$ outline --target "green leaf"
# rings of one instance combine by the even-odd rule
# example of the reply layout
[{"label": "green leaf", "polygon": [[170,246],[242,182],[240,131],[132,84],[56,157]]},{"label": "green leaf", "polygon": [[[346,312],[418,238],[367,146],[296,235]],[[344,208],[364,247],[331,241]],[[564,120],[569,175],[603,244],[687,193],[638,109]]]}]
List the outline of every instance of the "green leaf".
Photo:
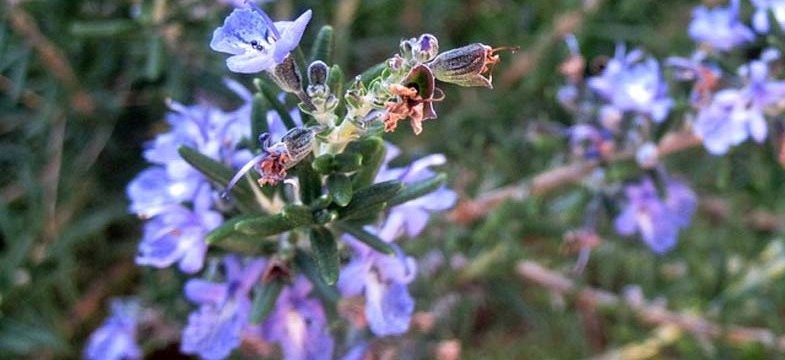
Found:
[{"label": "green leaf", "polygon": [[329,71],[327,83],[330,89],[333,94],[338,94],[339,99],[341,98],[339,95],[343,94],[344,75],[343,72],[337,64],[331,66]]},{"label": "green leaf", "polygon": [[341,219],[351,219],[356,217],[369,215],[368,211],[380,204],[385,203],[395,196],[402,190],[403,186],[401,182],[396,180],[391,180],[385,182],[379,183],[354,192],[351,202],[345,208],[339,208],[339,215]]},{"label": "green leaf", "polygon": [[338,205],[342,207],[347,206],[352,199],[353,193],[352,183],[348,176],[341,174],[331,174],[327,180],[327,186],[333,198],[333,201]]},{"label": "green leaf", "polygon": [[134,21],[126,19],[113,19],[109,20],[104,20],[82,21],[72,23],[69,30],[71,35],[78,37],[114,38],[119,35],[128,34],[139,30],[139,24]]},{"label": "green leaf", "polygon": [[357,171],[362,165],[363,158],[361,154],[353,153],[341,153],[334,156],[333,169],[335,172],[346,173]]},{"label": "green leaf", "polygon": [[411,184],[406,184],[402,191],[388,201],[388,206],[392,207],[426,195],[440,188],[446,182],[447,178],[446,174],[442,173],[439,173],[431,177]]},{"label": "green leaf", "polygon": [[334,31],[332,27],[328,25],[324,25],[320,30],[312,47],[310,61],[321,60],[328,64],[332,62],[333,43]]},{"label": "green leaf", "polygon": [[324,154],[315,158],[311,165],[314,170],[322,174],[329,174],[333,172],[334,166],[334,155],[330,154]]},{"label": "green leaf", "polygon": [[354,153],[362,156],[362,166],[354,176],[353,181],[354,188],[360,189],[369,185],[373,182],[384,159],[386,152],[383,140],[378,137],[369,137],[361,140],[354,141],[348,144],[346,148],[345,153],[349,154]]},{"label": "green leaf", "polygon": [[288,130],[297,126],[285,105],[280,102],[277,97],[279,90],[275,87],[262,79],[256,78],[254,83],[257,88],[263,95],[267,101],[278,114]]},{"label": "green leaf", "polygon": [[220,226],[212,230],[204,239],[207,244],[227,251],[240,252],[247,254],[267,254],[273,252],[277,249],[278,243],[271,241],[265,241],[263,236],[245,234],[236,230],[236,225],[240,222],[257,218],[257,216],[246,215],[244,216],[238,216],[227,220]]},{"label": "green leaf", "polygon": [[377,204],[358,209],[359,210],[349,216],[342,217],[342,220],[353,225],[360,226],[373,223],[378,222],[382,212],[388,207],[386,202],[381,203]]},{"label": "green leaf", "polygon": [[315,210],[314,215],[315,223],[320,225],[324,225],[332,222],[338,218],[337,211],[326,209]]},{"label": "green leaf", "polygon": [[145,68],[145,79],[152,81],[157,79],[160,77],[162,70],[165,56],[164,51],[165,51],[163,39],[160,35],[154,35],[148,40],[147,47],[147,56]]},{"label": "green leaf", "polygon": [[331,304],[335,305],[340,298],[340,295],[334,286],[327,285],[322,278],[312,256],[307,255],[303,250],[297,250],[294,260],[295,264],[298,268],[309,280],[314,286],[317,292],[323,300],[325,300]]},{"label": "green leaf", "polygon": [[313,156],[310,155],[296,166],[293,170],[297,175],[300,185],[300,194],[302,202],[309,205],[322,194],[322,181],[320,175],[316,173],[312,167]]},{"label": "green leaf", "polygon": [[341,173],[347,173],[357,171],[362,165],[363,156],[358,153],[342,153],[338,154],[324,154],[314,159],[312,166],[314,170],[322,174]]},{"label": "green leaf", "polygon": [[312,213],[308,207],[296,205],[288,205],[278,214],[254,217],[250,219],[246,219],[239,221],[235,224],[235,229],[243,234],[263,237],[277,234],[294,229],[298,227],[312,225],[314,221]]},{"label": "green leaf", "polygon": [[269,131],[266,116],[269,106],[265,98],[262,94],[258,92],[254,94],[252,101],[251,122],[251,135],[252,137],[251,142],[254,149],[259,149],[260,145],[256,139],[261,134]]},{"label": "green leaf", "polygon": [[322,278],[327,285],[332,285],[336,283],[339,275],[340,265],[340,261],[337,244],[331,232],[327,229],[323,227],[316,227],[311,229],[310,236],[312,250],[314,259],[320,274]]},{"label": "green leaf", "polygon": [[261,284],[254,287],[253,302],[250,315],[250,320],[252,324],[258,324],[267,318],[267,317],[272,310],[284,286],[284,282],[279,279],[273,279],[265,284]]},{"label": "green leaf", "polygon": [[300,205],[288,205],[283,208],[282,213],[285,219],[292,224],[296,224],[296,226],[304,226],[313,225],[314,223],[313,215],[312,211],[309,207]]},{"label": "green leaf", "polygon": [[[177,151],[183,159],[203,174],[209,179],[215,182],[220,186],[225,187],[231,179],[235,172],[219,162],[209,157],[202,154],[196,150],[187,146],[180,146]],[[238,207],[245,212],[253,212],[257,207],[254,201],[254,195],[248,183],[244,181],[239,181],[233,188],[231,192],[238,203]]]},{"label": "green leaf", "polygon": [[240,222],[256,218],[256,216],[251,216],[248,215],[244,216],[240,216],[232,218],[226,221],[221,225],[209,232],[205,238],[205,242],[209,245],[217,244],[223,240],[234,234],[237,234],[237,230],[235,229],[235,225]]},{"label": "green leaf", "polygon": [[389,254],[394,254],[395,252],[393,248],[386,242],[377,236],[365,230],[361,227],[342,222],[338,222],[334,224],[336,228],[353,236],[370,247],[382,253]]}]

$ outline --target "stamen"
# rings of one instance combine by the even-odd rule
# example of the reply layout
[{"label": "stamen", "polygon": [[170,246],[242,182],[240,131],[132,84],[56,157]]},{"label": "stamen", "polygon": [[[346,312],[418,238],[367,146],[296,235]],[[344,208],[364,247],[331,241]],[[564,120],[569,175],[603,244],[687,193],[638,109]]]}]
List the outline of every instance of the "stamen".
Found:
[{"label": "stamen", "polygon": [[490,54],[494,54],[500,51],[510,51],[514,53],[515,52],[521,49],[517,46],[501,46],[503,47],[492,48],[490,52]]},{"label": "stamen", "polygon": [[231,190],[241,178],[257,164],[261,161],[266,158],[268,154],[266,152],[262,152],[262,153],[256,156],[243,165],[237,173],[233,177],[227,185],[225,189],[220,194],[221,198],[228,199]]}]

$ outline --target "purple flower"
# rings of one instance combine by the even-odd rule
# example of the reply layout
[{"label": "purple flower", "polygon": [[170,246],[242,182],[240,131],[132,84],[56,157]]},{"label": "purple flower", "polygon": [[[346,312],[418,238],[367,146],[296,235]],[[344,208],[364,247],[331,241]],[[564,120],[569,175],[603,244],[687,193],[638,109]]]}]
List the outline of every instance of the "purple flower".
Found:
[{"label": "purple flower", "polygon": [[174,101],[170,105],[173,111],[166,116],[171,128],[148,144],[144,154],[146,159],[155,165],[142,172],[128,184],[127,193],[130,200],[130,211],[147,220],[136,260],[138,264],[159,267],[166,267],[178,262],[182,271],[193,274],[202,268],[207,247],[203,237],[222,222],[223,216],[214,210],[215,200],[211,183],[197,170],[180,157],[177,149],[181,146],[189,146],[214,159],[232,167],[238,167],[252,157],[248,150],[237,150],[237,145],[242,138],[250,136],[250,127],[247,120],[250,115],[250,94],[237,83],[227,82],[227,86],[236,92],[245,101],[244,105],[232,112],[226,112],[208,105],[185,106]]},{"label": "purple flower", "polygon": [[693,18],[688,29],[689,36],[696,42],[708,44],[713,48],[720,51],[729,51],[739,45],[753,41],[756,35],[739,20],[739,0],[732,0],[727,8],[719,6],[709,9],[704,6],[699,6],[693,10]]},{"label": "purple flower", "polygon": [[[394,246],[398,254],[392,255],[382,254],[371,249],[348,235],[343,237],[355,250],[353,259],[342,269],[338,282],[338,286],[344,296],[356,296],[364,293],[366,299],[365,310],[365,316],[372,331],[378,336],[396,335],[405,333],[408,329],[414,307],[414,300],[408,292],[406,285],[413,281],[416,275],[416,264],[413,258],[404,256],[400,249]],[[367,226],[366,230],[374,231]]]},{"label": "purple flower", "polygon": [[313,299],[308,296],[313,286],[304,276],[300,276],[292,285],[283,289],[277,300],[274,310],[264,322],[261,327],[261,333],[264,339],[273,342],[277,342],[280,346],[286,360],[309,360],[332,359],[334,343],[328,331],[326,317],[321,303],[317,300]]},{"label": "purple flower", "polygon": [[593,77],[588,80],[588,86],[609,102],[609,106],[613,107],[621,111],[630,111],[642,115],[649,116],[656,122],[662,121],[667,115],[674,102],[667,95],[668,90],[665,82],[662,77],[659,65],[655,59],[651,58],[643,59],[643,53],[639,50],[634,50],[626,54],[625,46],[619,45],[616,50],[615,57],[608,62],[603,72],[600,76]]},{"label": "purple flower", "polygon": [[625,190],[627,204],[615,220],[614,224],[617,232],[622,235],[628,236],[639,233],[646,244],[656,253],[664,253],[671,249],[677,242],[678,231],[688,225],[696,206],[696,196],[689,187],[678,181],[671,179],[666,180],[664,198],[660,196],[652,180],[646,177],[638,184],[629,184]]},{"label": "purple flower", "polygon": [[179,202],[169,189],[170,184],[168,175],[164,167],[160,166],[153,166],[143,171],[128,184],[127,191],[128,196],[131,201],[129,208],[131,212],[136,214],[141,218],[148,219],[164,211]]},{"label": "purple flower", "polygon": [[114,299],[111,303],[111,311],[110,315],[99,328],[94,331],[89,337],[84,353],[85,359],[94,360],[111,360],[138,359],[142,357],[142,352],[136,342],[136,337],[138,317],[140,312],[140,304],[135,300],[124,300]]},{"label": "purple flower", "polygon": [[258,280],[266,265],[264,260],[258,259],[250,260],[243,266],[239,258],[235,256],[224,257],[225,283],[213,283],[199,279],[192,279],[186,284],[185,291],[186,297],[192,302],[200,305],[198,310],[190,314],[187,326],[183,331],[181,347],[182,352],[190,354],[196,354],[205,359],[222,359],[228,357],[233,349],[240,345],[242,338],[242,333],[249,321],[251,302],[249,295],[250,290]]},{"label": "purple flower", "polygon": [[778,104],[785,95],[785,81],[775,81],[769,80],[767,63],[779,56],[775,51],[765,51],[760,60],[755,60],[739,69],[739,74],[746,81],[746,85],[740,89],[725,89],[716,93],[710,104],[698,113],[694,126],[695,134],[701,138],[707,150],[711,153],[717,155],[726,153],[730,147],[744,142],[749,136],[758,142],[762,142],[767,136],[767,126],[764,113],[767,108]]},{"label": "purple flower", "polygon": [[307,11],[294,21],[285,21],[273,22],[259,7],[253,6],[235,9],[225,20],[224,25],[214,31],[210,47],[214,50],[232,55],[227,60],[227,65],[230,71],[241,73],[256,73],[267,70],[282,62],[287,55],[298,45],[305,29],[311,18],[311,10]]},{"label": "purple flower", "polygon": [[752,21],[753,28],[758,32],[763,34],[768,33],[770,29],[769,18],[769,12],[770,10],[773,16],[779,25],[781,29],[785,29],[785,0],[751,0],[751,1],[755,8],[755,13],[753,14]]},{"label": "purple flower", "polygon": [[161,268],[169,266],[179,261],[179,268],[185,273],[194,273],[201,270],[207,250],[207,246],[203,239],[207,233],[222,223],[223,219],[221,214],[209,209],[213,199],[209,184],[205,183],[194,200],[193,210],[181,205],[173,205],[166,208],[159,214],[145,224],[143,238],[140,244],[136,258],[136,264]]},{"label": "purple flower", "polygon": [[[399,205],[391,209],[379,236],[386,240],[391,241],[404,232],[410,237],[414,237],[420,234],[426,226],[430,212],[445,210],[451,208],[457,199],[455,192],[443,186],[435,191],[424,196]],[[401,153],[395,146],[387,143],[387,156],[379,173],[376,178],[376,182],[391,180],[399,180],[406,184],[423,180],[436,175],[429,167],[443,165],[446,161],[444,156],[440,154],[429,155],[413,162],[408,167],[396,168],[388,168],[389,162]]]},{"label": "purple flower", "polygon": [[170,125],[170,131],[157,136],[144,152],[145,158],[152,163],[164,165],[173,181],[184,184],[179,186],[193,190],[204,177],[195,169],[182,159],[177,151],[180,146],[188,146],[215,160],[219,161],[231,166],[235,166],[250,158],[250,153],[246,150],[239,151],[235,148],[241,139],[250,136],[250,128],[248,120],[250,113],[250,101],[234,112],[225,112],[212,106],[206,105],[186,106],[173,101],[170,105],[173,111],[167,115],[167,121]]}]

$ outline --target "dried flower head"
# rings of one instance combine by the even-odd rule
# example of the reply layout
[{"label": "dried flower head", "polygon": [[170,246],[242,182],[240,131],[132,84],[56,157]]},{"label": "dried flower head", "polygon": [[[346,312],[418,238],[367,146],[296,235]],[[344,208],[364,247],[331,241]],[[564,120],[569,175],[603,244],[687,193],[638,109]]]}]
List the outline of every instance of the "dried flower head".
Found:
[{"label": "dried flower head", "polygon": [[440,89],[436,88],[434,77],[430,69],[426,66],[421,64],[414,67],[401,84],[391,84],[388,90],[394,97],[394,101],[389,101],[385,103],[386,114],[383,117],[385,131],[390,132],[396,129],[398,121],[402,120],[408,117],[410,120],[412,128],[415,134],[419,134],[422,130],[422,121],[429,119],[435,119],[437,116],[432,103],[435,101],[441,101],[444,96]]}]

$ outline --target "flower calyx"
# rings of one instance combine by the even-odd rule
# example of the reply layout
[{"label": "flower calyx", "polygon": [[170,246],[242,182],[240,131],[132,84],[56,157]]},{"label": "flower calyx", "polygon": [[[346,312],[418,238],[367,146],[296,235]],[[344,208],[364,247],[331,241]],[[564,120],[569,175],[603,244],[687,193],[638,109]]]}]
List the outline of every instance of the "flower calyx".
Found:
[{"label": "flower calyx", "polygon": [[431,69],[436,79],[461,86],[478,86],[492,88],[492,70],[494,65],[500,61],[499,55],[495,54],[499,51],[508,50],[514,51],[518,49],[517,47],[509,47],[491,48],[490,46],[479,43],[475,43],[447,51],[440,54],[427,64]]}]

